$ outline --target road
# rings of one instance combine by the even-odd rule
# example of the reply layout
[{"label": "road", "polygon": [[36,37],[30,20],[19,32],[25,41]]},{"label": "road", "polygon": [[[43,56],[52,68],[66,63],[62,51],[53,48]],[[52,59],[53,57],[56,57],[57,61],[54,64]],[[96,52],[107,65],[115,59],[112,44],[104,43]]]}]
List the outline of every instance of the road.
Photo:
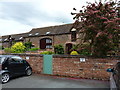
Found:
[{"label": "road", "polygon": [[85,79],[77,79],[65,78],[50,76],[32,75],[30,76],[24,76],[16,78],[15,78],[11,80],[7,83],[6,84],[2,84],[2,88],[109,88],[109,82],[107,81],[89,80]]}]

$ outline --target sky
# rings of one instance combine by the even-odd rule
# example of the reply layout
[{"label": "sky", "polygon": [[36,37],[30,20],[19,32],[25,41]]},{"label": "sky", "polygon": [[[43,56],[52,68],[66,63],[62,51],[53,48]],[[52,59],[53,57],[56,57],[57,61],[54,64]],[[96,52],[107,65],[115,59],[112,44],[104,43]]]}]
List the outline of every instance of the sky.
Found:
[{"label": "sky", "polygon": [[[75,8],[79,10],[83,7],[82,6],[86,5],[86,2],[94,2],[95,0],[0,0],[0,36],[14,34],[24,33],[28,32],[34,28],[38,28],[42,27],[53,26],[57,25],[73,23],[74,22],[73,17],[70,13],[73,12],[73,8]],[[100,0],[97,0],[98,1]]]}]

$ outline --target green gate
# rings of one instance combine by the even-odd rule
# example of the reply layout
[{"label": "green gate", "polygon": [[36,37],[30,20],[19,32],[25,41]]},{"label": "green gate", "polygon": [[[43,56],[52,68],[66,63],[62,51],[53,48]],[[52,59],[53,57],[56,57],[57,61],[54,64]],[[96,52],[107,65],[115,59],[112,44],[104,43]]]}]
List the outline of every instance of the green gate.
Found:
[{"label": "green gate", "polygon": [[53,73],[52,70],[52,55],[44,55],[43,58],[43,73],[46,74],[52,74]]}]

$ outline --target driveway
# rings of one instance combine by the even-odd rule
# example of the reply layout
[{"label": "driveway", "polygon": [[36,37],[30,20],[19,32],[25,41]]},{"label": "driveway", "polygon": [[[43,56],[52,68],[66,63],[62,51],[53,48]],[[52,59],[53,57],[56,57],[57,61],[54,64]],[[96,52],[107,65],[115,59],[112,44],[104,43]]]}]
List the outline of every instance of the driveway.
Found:
[{"label": "driveway", "polygon": [[105,89],[110,90],[108,89],[109,87],[109,82],[107,81],[89,80],[85,79],[79,79],[63,78],[51,76],[45,76],[37,75],[33,75],[31,76],[24,76],[10,80],[8,83],[4,84],[2,84],[2,88],[107,88]]}]

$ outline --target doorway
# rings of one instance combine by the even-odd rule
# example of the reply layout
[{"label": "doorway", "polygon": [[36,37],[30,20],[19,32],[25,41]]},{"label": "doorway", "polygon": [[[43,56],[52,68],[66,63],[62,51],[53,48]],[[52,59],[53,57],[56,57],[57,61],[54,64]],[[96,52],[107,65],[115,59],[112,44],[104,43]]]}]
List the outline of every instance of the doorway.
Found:
[{"label": "doorway", "polygon": [[73,45],[71,43],[67,43],[66,46],[66,53],[69,54],[71,53],[71,50]]}]

